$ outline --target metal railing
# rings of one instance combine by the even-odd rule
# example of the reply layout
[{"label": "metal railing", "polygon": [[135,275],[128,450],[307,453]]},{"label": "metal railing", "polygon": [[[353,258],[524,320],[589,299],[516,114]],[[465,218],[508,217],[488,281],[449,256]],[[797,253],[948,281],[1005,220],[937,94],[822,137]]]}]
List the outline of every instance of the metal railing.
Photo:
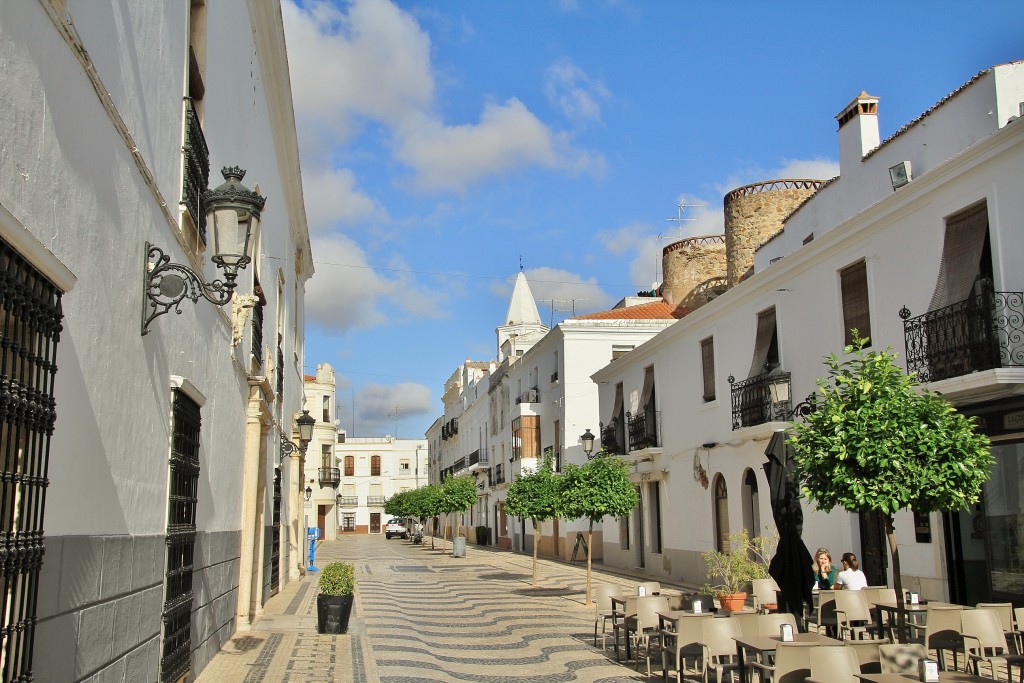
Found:
[{"label": "metal railing", "polygon": [[337,486],[340,481],[340,469],[329,467],[327,468],[319,468],[318,475],[320,486]]},{"label": "metal railing", "polygon": [[505,478],[503,469],[503,465],[497,465],[495,469],[494,481],[492,482],[495,484],[500,484],[505,482]]},{"label": "metal railing", "polygon": [[337,502],[340,507],[358,507],[358,496],[342,496],[337,498]]},{"label": "metal railing", "polygon": [[919,381],[932,382],[995,368],[1024,366],[1024,292],[995,292],[988,286],[982,285],[979,292],[963,301],[911,318],[910,311],[904,307],[900,312],[904,325],[907,366],[908,372],[916,374]]},{"label": "metal railing", "polygon": [[[787,372],[771,371],[737,382],[730,376],[732,407],[732,425],[734,430],[778,420],[784,420],[791,414],[791,404],[789,400],[778,402],[773,401],[769,387],[770,383],[783,383],[789,386],[792,376]],[[787,388],[786,394],[790,395]]]},{"label": "metal railing", "polygon": [[609,425],[601,427],[601,440],[600,449],[615,454],[625,454],[625,450],[624,446],[625,440],[625,433],[623,429],[619,427],[618,420],[613,420]]},{"label": "metal railing", "polygon": [[629,447],[630,451],[656,447],[660,446],[660,411],[647,410],[631,416],[627,413],[627,418],[629,430]]},{"label": "metal railing", "polygon": [[454,472],[459,472],[465,469],[466,465],[466,458],[461,458],[456,460],[452,468]]},{"label": "metal railing", "polygon": [[191,98],[185,98],[185,135],[183,148],[184,158],[184,172],[182,196],[182,202],[190,213],[200,238],[204,245],[207,241],[206,228],[206,216],[203,204],[203,195],[209,184],[209,151],[200,122]]},{"label": "metal railing", "polygon": [[487,465],[489,462],[489,457],[486,451],[477,450],[470,454],[468,458],[468,466],[478,465],[476,464]]}]

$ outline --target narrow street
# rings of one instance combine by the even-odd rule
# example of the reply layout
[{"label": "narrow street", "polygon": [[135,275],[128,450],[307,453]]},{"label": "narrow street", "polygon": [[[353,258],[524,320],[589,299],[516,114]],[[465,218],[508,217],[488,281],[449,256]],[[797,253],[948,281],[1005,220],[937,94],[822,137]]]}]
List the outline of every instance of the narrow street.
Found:
[{"label": "narrow street", "polygon": [[[531,557],[469,544],[466,558],[454,558],[442,551],[440,539],[420,545],[381,536],[351,536],[339,541],[325,542],[317,549],[317,567],[339,558],[356,563],[357,596],[348,634],[333,637],[316,633],[316,573],[292,583],[270,601],[251,632],[239,632],[201,674],[197,683],[326,682],[416,683],[426,681],[476,681],[492,683],[539,681],[600,681],[604,683],[647,680],[632,667],[614,662],[611,649],[606,653],[594,647],[592,611],[583,604],[585,564],[570,565],[541,559],[538,588],[530,587]],[[630,579],[595,569],[594,580],[632,586]]]}]

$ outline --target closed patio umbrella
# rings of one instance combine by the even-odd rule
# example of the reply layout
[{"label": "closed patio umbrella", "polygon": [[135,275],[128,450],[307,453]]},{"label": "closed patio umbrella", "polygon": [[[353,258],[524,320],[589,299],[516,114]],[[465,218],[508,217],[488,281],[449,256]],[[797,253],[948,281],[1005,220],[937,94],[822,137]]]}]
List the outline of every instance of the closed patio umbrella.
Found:
[{"label": "closed patio umbrella", "polygon": [[779,610],[795,614],[801,632],[805,628],[803,622],[804,604],[811,604],[813,576],[812,558],[801,537],[803,519],[799,488],[788,453],[785,431],[775,431],[765,451],[767,458],[764,468],[769,484],[770,501],[774,519],[779,535],[779,540],[776,552],[769,564],[769,573],[780,587]]}]

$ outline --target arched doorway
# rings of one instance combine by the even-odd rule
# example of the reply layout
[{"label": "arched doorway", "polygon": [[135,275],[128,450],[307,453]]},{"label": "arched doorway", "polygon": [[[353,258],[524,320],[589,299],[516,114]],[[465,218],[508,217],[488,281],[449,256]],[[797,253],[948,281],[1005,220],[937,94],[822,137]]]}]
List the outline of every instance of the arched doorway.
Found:
[{"label": "arched doorway", "polygon": [[728,540],[729,530],[728,505],[728,494],[725,480],[721,473],[717,473],[713,481],[714,503],[713,511],[714,519],[716,549],[722,552],[727,552],[731,549]]}]

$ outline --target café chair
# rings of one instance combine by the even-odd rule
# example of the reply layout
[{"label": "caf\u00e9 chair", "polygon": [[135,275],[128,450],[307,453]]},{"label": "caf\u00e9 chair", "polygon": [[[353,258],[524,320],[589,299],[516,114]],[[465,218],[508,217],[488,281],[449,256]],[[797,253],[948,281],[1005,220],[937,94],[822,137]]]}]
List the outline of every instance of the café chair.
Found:
[{"label": "caf\u00e9 chair", "polygon": [[701,618],[683,618],[678,620],[678,628],[674,631],[663,629],[661,635],[662,674],[663,680],[667,679],[668,663],[670,655],[675,665],[676,683],[683,683],[683,679],[687,677],[699,678],[703,676],[702,655],[703,622],[707,619]]},{"label": "caf\u00e9 chair", "polygon": [[[861,589],[869,605],[869,609],[876,622],[881,624],[883,629],[891,640],[895,640],[895,624],[891,622],[890,613],[874,606],[874,603],[897,603],[897,598],[895,589],[887,586],[869,586]],[[879,638],[883,635],[879,633]]]},{"label": "caf\u00e9 chair", "polygon": [[609,621],[614,621],[614,615],[611,602],[611,596],[620,594],[622,589],[620,586],[609,584],[600,584],[595,586],[594,593],[594,646],[597,647],[598,627],[600,624],[601,630],[602,650],[606,650],[607,625]]},{"label": "caf\u00e9 chair", "polygon": [[721,683],[724,672],[729,672],[731,679],[739,669],[735,638],[741,637],[740,625],[733,617],[725,618],[699,619],[702,627],[701,645],[702,649],[702,680],[706,683],[710,680],[710,676],[714,672],[717,683]]},{"label": "caf\u00e9 chair", "polygon": [[839,646],[822,646],[809,648],[809,656],[810,676],[806,679],[807,683],[859,683],[860,665],[855,651],[850,648],[841,645]]},{"label": "caf\u00e9 chair", "polygon": [[752,580],[753,605],[756,612],[766,612],[764,605],[768,604],[778,604],[778,595],[779,587],[773,578],[757,579]]},{"label": "caf\u00e9 chair", "polygon": [[637,587],[637,594],[647,596],[658,594],[661,590],[661,586],[660,582],[641,582]]},{"label": "caf\u00e9 chair", "polygon": [[877,638],[877,628],[873,621],[866,598],[860,591],[851,591],[843,590],[835,592],[835,612],[841,640],[864,638],[867,633]]},{"label": "caf\u00e9 chair", "polygon": [[891,644],[891,640],[887,638],[874,639],[848,640],[844,641],[844,646],[848,647],[856,653],[860,668],[861,674],[876,674],[882,672],[880,661],[880,646]]},{"label": "caf\u00e9 chair", "polygon": [[754,636],[761,635],[759,628],[760,617],[766,616],[755,612],[740,612],[738,613],[732,613],[729,618],[734,619],[739,623],[742,636]]},{"label": "caf\u00e9 chair", "polygon": [[976,609],[989,609],[996,612],[999,617],[1003,630],[1009,641],[1013,643],[1015,654],[1024,654],[1021,649],[1021,633],[1015,620],[1014,609],[1012,603],[1007,602],[1005,603],[977,603]]},{"label": "caf\u00e9 chair", "polygon": [[[929,607],[926,613],[923,639],[922,643],[927,651],[935,651],[937,660],[941,669],[945,670],[945,659],[944,652],[948,650],[952,653],[954,670],[958,669],[958,654],[964,651],[964,642],[962,632],[962,622],[961,617],[963,610],[958,607],[943,607],[937,608]],[[917,626],[919,631],[923,627]]]},{"label": "caf\u00e9 chair", "polygon": [[808,630],[824,635],[834,635],[837,624],[835,595],[842,591],[830,590],[818,590],[817,595],[817,605],[807,616],[806,621]]},{"label": "caf\u00e9 chair", "polygon": [[819,648],[795,643],[780,643],[776,650],[774,665],[755,661],[747,663],[753,672],[757,670],[761,683],[803,683],[810,674],[810,652]]},{"label": "caf\u00e9 chair", "polygon": [[614,649],[614,655],[617,662],[619,659],[619,638],[621,632],[623,635],[623,643],[629,637],[627,622],[628,618],[636,614],[638,596],[630,596],[625,599],[625,604],[619,609],[613,612],[612,625]]},{"label": "caf\u00e9 chair", "polygon": [[997,613],[987,608],[961,611],[962,631],[967,659],[974,665],[975,674],[980,676],[980,666],[983,661],[991,668],[991,677],[995,679],[997,663],[1006,667],[1008,681],[1012,681],[1012,670],[1014,666],[1021,670],[1021,680],[1024,680],[1024,655],[1010,653],[1007,640]]},{"label": "caf\u00e9 chair", "polygon": [[879,646],[881,673],[907,673],[918,674],[918,662],[927,656],[925,645],[918,643],[896,643]]},{"label": "caf\u00e9 chair", "polygon": [[797,633],[797,626],[795,614],[782,612],[784,613],[775,613],[758,615],[757,623],[758,625],[758,635],[767,636],[778,636],[780,633],[780,626],[783,624],[788,624],[793,628],[793,632]]},{"label": "caf\u00e9 chair", "polygon": [[641,657],[646,660],[647,670],[647,676],[651,677],[651,668],[650,663],[652,651],[656,648],[660,648],[660,620],[658,612],[667,610],[668,604],[667,598],[660,596],[644,596],[637,599],[637,610],[635,615],[627,618],[627,626],[638,668]]}]

